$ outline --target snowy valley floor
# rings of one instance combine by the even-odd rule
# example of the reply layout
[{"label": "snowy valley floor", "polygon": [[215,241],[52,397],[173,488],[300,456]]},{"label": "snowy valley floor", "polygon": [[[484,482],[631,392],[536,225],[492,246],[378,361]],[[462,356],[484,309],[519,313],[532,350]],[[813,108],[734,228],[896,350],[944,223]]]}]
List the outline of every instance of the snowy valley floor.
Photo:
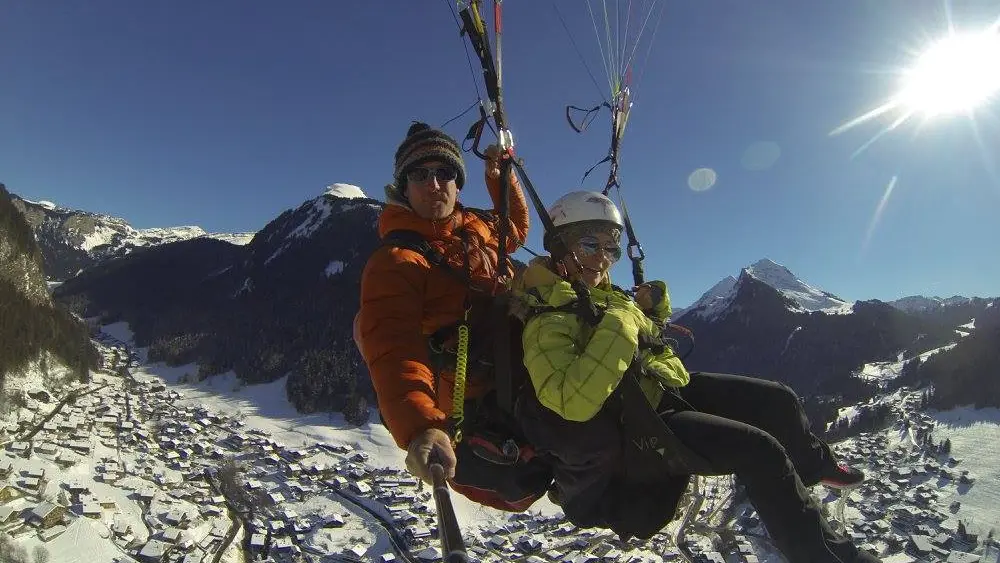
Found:
[{"label": "snowy valley floor", "polygon": [[[263,385],[243,386],[231,375],[216,376],[196,385],[179,383],[198,370],[196,365],[172,367],[146,363],[141,348],[130,372],[139,385],[130,392],[122,376],[96,373],[90,386],[108,385],[66,406],[32,441],[28,458],[15,452],[22,442],[12,441],[18,420],[9,421],[0,436],[0,531],[14,531],[15,542],[30,552],[41,544],[51,555],[50,561],[73,563],[131,560],[149,539],[162,540],[183,563],[240,560],[237,545],[250,542],[239,529],[232,545],[220,552],[234,526],[220,497],[199,479],[203,469],[218,466],[222,455],[236,450],[247,463],[247,485],[271,497],[270,521],[258,523],[273,530],[268,545],[271,560],[290,560],[298,550],[310,560],[376,561],[394,551],[392,539],[380,517],[396,530],[419,534],[411,552],[434,559],[436,542],[425,535],[433,525],[433,504],[404,471],[403,453],[380,423],[351,427],[337,414],[300,415],[287,402],[284,379]],[[935,442],[950,438],[957,464],[940,463],[914,449],[912,432],[895,429],[854,438],[836,446],[844,456],[866,466],[871,478],[867,489],[851,492],[845,512],[859,541],[879,551],[887,549],[885,538],[898,532],[891,526],[913,517],[935,532],[953,529],[960,518],[970,531],[984,533],[1000,524],[1000,464],[995,463],[1000,442],[1000,410],[957,409],[941,413],[916,412],[907,393],[884,396],[915,426],[932,428]],[[681,556],[664,534],[648,542],[621,543],[605,532],[576,530],[561,519],[561,509],[542,498],[525,517],[518,518],[476,505],[455,494],[451,495],[466,536],[484,550],[479,560],[590,563],[599,560],[625,562],[676,560]],[[767,544],[752,538],[757,529],[752,511],[741,505],[732,511],[730,529],[746,532],[756,558],[765,563],[781,559]],[[54,525],[45,541],[34,527],[21,523],[46,500],[69,508],[64,530]],[[733,551],[714,554],[709,540],[694,535],[704,560],[723,559],[729,563],[752,563],[753,559]],[[124,347],[133,340],[126,324],[103,326],[107,346]],[[702,513],[723,503],[729,491],[727,479],[712,480]],[[54,400],[18,415],[34,422],[55,405]],[[4,465],[11,463],[7,479],[18,498],[4,503]],[[816,493],[836,512],[835,497],[818,487]],[[329,490],[333,473],[344,476],[336,483],[346,494]],[[956,480],[963,469],[975,480],[971,486]],[[954,514],[948,511],[956,500],[961,504]],[[29,479],[42,472],[41,483]],[[132,417],[121,416],[126,406]],[[56,437],[71,432],[61,443]]]}]

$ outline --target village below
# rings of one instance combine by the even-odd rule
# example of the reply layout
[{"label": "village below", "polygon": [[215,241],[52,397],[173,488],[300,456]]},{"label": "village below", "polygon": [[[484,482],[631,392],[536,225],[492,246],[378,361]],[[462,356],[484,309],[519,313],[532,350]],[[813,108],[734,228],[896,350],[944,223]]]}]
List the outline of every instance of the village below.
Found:
[{"label": "village below", "polygon": [[[285,443],[252,423],[261,417],[234,410],[215,410],[185,375],[164,378],[125,340],[95,329],[94,340],[102,355],[102,367],[92,373],[89,381],[60,388],[61,397],[37,390],[0,420],[0,561],[76,561],[211,562],[272,561],[433,562],[441,559],[431,492],[402,469],[402,454],[386,455],[344,429],[345,440],[298,440],[298,444]],[[941,438],[934,418],[923,410],[924,393],[905,387],[844,411],[846,417],[871,409],[891,410],[891,426],[845,439],[834,446],[845,461],[865,467],[870,479],[844,496],[819,486],[813,491],[828,513],[859,543],[877,552],[884,562],[995,563],[1000,557],[995,531],[998,490],[995,468],[964,462],[961,446],[988,443],[982,439]],[[485,562],[569,563],[681,561],[721,563],[781,562],[739,484],[731,478],[704,478],[696,481],[678,519],[652,540],[623,542],[610,532],[576,529],[545,499],[525,514],[465,510],[462,524],[472,557]],[[984,491],[977,471],[992,471]]]}]

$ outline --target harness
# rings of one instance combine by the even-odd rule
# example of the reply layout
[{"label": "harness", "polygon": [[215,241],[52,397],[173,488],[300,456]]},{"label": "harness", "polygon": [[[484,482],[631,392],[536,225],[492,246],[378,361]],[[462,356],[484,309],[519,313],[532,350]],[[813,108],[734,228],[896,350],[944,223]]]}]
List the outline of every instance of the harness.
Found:
[{"label": "harness", "polygon": [[[455,374],[450,430],[456,443],[461,443],[468,436],[468,444],[478,456],[494,463],[509,465],[535,457],[535,449],[520,438],[515,412],[516,394],[528,377],[520,358],[523,354],[519,337],[524,324],[535,315],[546,312],[565,312],[574,314],[591,326],[597,326],[604,312],[587,299],[578,299],[561,307],[532,309],[522,321],[509,314],[510,294],[491,295],[475,291],[469,283],[468,273],[455,268],[418,233],[410,230],[393,230],[383,237],[381,245],[407,249],[419,253],[434,267],[441,268],[471,288],[463,318],[454,324],[442,328],[428,337],[428,347],[437,380],[435,388],[440,384],[440,371],[452,367]],[[640,386],[640,379],[648,376],[642,373],[641,362],[634,359],[610,401],[618,411],[626,442],[627,463],[631,468],[643,467],[676,475],[698,473],[709,468],[709,464],[676,437],[661,417],[669,411],[695,410],[671,388],[663,386],[665,409],[658,411],[646,398]],[[473,401],[464,400],[469,375],[491,378],[495,391],[493,395]],[[676,347],[676,340],[670,337],[650,338],[640,338],[639,349],[660,353],[668,346]],[[472,320],[480,328],[489,326],[492,346],[482,338],[472,339]],[[464,208],[486,218],[489,212]],[[676,325],[669,325],[682,334],[691,332]],[[475,319],[470,316],[473,302],[477,303]],[[490,420],[481,419],[488,412]]]},{"label": "harness", "polygon": [[[657,355],[662,353],[669,347],[677,349],[677,339],[666,331],[658,336],[640,335],[637,352],[616,389],[604,406],[618,419],[624,442],[625,465],[630,475],[635,475],[641,480],[649,480],[665,474],[681,476],[709,472],[711,464],[678,439],[664,420],[664,416],[677,412],[697,410],[679,395],[678,391],[657,381],[664,394],[659,405],[651,405],[643,391],[640,382],[645,378],[655,377],[644,373],[638,352],[649,351]],[[525,324],[532,316],[548,312],[566,312],[575,314],[592,327],[596,326],[603,314],[603,308],[592,306],[597,313],[596,317],[588,318],[590,308],[579,299],[561,307],[533,309],[525,320]],[[673,327],[677,332],[691,334],[687,329],[678,325],[668,325],[668,329]],[[578,431],[569,424],[566,431],[573,432]],[[621,287],[613,286],[616,291],[625,293]]]},{"label": "harness", "polygon": [[[485,409],[484,401],[490,401],[489,407],[496,407],[507,421],[492,420],[492,426],[507,426],[513,431],[500,433],[512,434],[497,444],[498,432],[485,432],[494,435],[492,439],[484,441],[481,434],[485,428],[474,428],[477,434],[470,437],[470,444],[479,456],[498,463],[513,464],[521,457],[534,455],[533,448],[516,448],[516,425],[513,421],[515,389],[526,377],[526,372],[515,380],[515,364],[511,360],[513,354],[521,354],[519,334],[521,329],[516,318],[509,316],[509,295],[502,293],[496,296],[472,286],[468,272],[455,268],[418,232],[410,230],[392,230],[383,237],[382,246],[404,248],[422,254],[431,266],[442,269],[463,283],[469,290],[464,307],[463,317],[455,323],[441,328],[427,337],[428,350],[436,378],[435,389],[440,385],[440,372],[450,367],[455,375],[452,393],[452,413],[450,417],[450,433],[457,444],[465,439],[467,422],[471,422],[473,427],[479,426]],[[466,402],[465,395],[468,377],[487,377],[493,381],[495,396]],[[486,220],[492,220],[493,216],[483,209],[463,208]],[[466,409],[472,412],[467,421]]]}]

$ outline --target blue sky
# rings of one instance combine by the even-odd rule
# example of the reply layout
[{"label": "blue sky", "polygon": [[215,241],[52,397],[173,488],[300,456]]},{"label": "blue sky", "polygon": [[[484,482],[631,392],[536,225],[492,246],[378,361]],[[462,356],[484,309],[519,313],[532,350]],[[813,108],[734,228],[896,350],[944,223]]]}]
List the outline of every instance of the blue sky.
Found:
[{"label": "blue sky", "polygon": [[[1000,150],[1000,102],[996,98],[977,112],[979,142],[966,116],[906,123],[853,159],[851,154],[889,122],[876,120],[831,138],[830,130],[892,97],[899,79],[893,73],[930,39],[945,33],[945,5],[938,1],[741,2],[719,1],[668,4],[637,91],[622,151],[621,183],[647,256],[647,275],[668,281],[677,305],[687,305],[716,282],[764,256],[783,264],[807,282],[848,299],[890,299],[910,294],[1000,295]],[[252,231],[336,182],[354,183],[376,198],[391,175],[392,155],[412,118],[440,125],[476,100],[465,51],[446,0],[391,2],[296,0],[291,2],[90,0],[37,2],[0,0],[0,180],[21,196],[124,217],[138,228],[196,223],[209,231]],[[546,203],[579,186],[583,172],[607,153],[609,114],[601,114],[586,135],[575,134],[564,121],[565,104],[594,105],[600,97],[548,0],[504,1],[504,73],[508,113],[520,155]],[[605,81],[590,16],[584,0],[555,0],[592,71]],[[952,7],[952,18],[960,28],[989,25],[997,16],[995,2],[969,0]],[[781,156],[762,171],[740,162],[755,143],[774,143]],[[482,165],[469,154],[470,180],[462,196],[466,203],[483,206]],[[699,166],[715,169],[719,180],[707,192],[688,189],[687,176]],[[874,228],[873,216],[893,176],[898,179]],[[463,136],[473,114],[446,127],[454,136]],[[602,188],[607,169],[599,168],[584,186]],[[540,229],[534,229],[530,246],[540,251]],[[628,284],[628,268],[620,267],[617,281]]]}]

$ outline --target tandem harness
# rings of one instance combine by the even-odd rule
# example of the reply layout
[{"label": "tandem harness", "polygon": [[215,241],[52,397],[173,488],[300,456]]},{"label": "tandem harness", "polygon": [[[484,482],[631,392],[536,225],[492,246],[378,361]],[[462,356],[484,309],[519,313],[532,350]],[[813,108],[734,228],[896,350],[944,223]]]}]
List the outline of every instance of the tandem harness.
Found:
[{"label": "tandem harness", "polygon": [[[463,318],[456,323],[438,330],[427,338],[430,358],[435,377],[435,390],[442,383],[441,372],[448,369],[455,374],[452,411],[448,426],[459,458],[454,483],[484,491],[491,491],[506,501],[506,510],[524,511],[548,491],[553,477],[551,467],[535,454],[535,448],[525,440],[513,415],[515,397],[528,378],[522,362],[521,334],[523,326],[518,319],[509,314],[509,295],[495,295],[473,289],[466,273],[454,267],[416,231],[394,230],[383,236],[382,246],[403,248],[422,254],[431,266],[444,269],[470,287]],[[494,390],[477,399],[465,400],[466,383],[470,379],[492,382]],[[486,211],[463,208],[483,216]]]}]

